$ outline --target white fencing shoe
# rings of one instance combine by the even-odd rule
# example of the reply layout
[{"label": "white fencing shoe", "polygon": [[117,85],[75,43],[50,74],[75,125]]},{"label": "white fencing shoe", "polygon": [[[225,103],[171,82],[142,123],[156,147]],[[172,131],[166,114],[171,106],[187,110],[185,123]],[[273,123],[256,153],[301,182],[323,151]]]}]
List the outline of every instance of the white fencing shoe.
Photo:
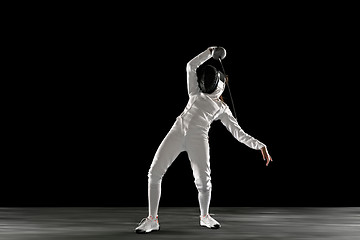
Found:
[{"label": "white fencing shoe", "polygon": [[146,218],[143,218],[139,224],[137,225],[139,225],[135,230],[136,233],[149,233],[153,231],[159,231],[160,229],[159,220],[158,222],[158,217],[154,218],[151,216],[150,216]]},{"label": "white fencing shoe", "polygon": [[202,226],[212,229],[217,229],[221,227],[220,223],[218,222],[208,214],[204,216],[200,216],[200,226]]}]

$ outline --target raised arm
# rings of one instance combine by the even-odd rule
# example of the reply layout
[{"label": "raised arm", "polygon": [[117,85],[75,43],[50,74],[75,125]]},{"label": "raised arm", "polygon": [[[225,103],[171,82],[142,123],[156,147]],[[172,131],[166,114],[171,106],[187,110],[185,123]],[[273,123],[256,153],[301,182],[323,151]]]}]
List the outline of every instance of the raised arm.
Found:
[{"label": "raised arm", "polygon": [[198,93],[200,90],[198,86],[197,77],[196,71],[199,66],[212,57],[213,51],[215,47],[210,47],[198,55],[196,56],[188,62],[186,67],[187,75],[187,84],[188,94],[190,95]]}]

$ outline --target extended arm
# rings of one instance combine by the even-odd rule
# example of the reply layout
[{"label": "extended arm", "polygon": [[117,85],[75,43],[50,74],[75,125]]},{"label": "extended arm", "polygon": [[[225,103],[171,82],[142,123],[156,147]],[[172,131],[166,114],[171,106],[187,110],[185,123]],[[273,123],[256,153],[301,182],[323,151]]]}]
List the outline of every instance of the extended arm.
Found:
[{"label": "extended arm", "polygon": [[263,154],[263,159],[266,160],[266,166],[268,166],[269,162],[272,161],[271,156],[269,155],[265,144],[264,144],[258,140],[244,132],[232,114],[229,108],[227,106],[226,109],[223,114],[222,113],[219,117],[222,123],[233,136],[240,142],[253,149],[257,150],[261,150],[262,156]]},{"label": "extended arm", "polygon": [[263,147],[267,147],[262,143],[256,139],[244,132],[240,126],[239,125],[237,121],[233,116],[229,108],[227,107],[223,114],[219,117],[222,123],[233,136],[240,142],[251,148],[257,150],[259,150]]},{"label": "extended arm", "polygon": [[191,95],[199,92],[199,90],[196,71],[199,66],[212,57],[213,51],[215,47],[210,47],[198,55],[196,56],[188,62],[186,67],[187,75],[187,84],[188,94]]}]

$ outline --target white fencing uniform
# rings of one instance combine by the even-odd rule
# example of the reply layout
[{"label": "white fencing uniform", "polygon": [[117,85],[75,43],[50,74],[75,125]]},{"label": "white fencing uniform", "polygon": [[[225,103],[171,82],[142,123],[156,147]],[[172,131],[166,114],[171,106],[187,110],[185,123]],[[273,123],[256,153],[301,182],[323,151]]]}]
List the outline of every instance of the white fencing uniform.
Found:
[{"label": "white fencing uniform", "polygon": [[196,186],[200,195],[198,195],[201,214],[203,217],[208,213],[211,195],[211,177],[208,135],[211,123],[215,120],[220,120],[227,129],[240,142],[253,149],[259,150],[266,145],[247,134],[242,130],[233,116],[229,108],[224,102],[219,99],[225,88],[225,83],[220,80],[216,89],[213,93],[209,94],[202,93],[198,86],[196,70],[199,66],[212,57],[211,50],[207,49],[189,61],[186,67],[187,75],[187,84],[189,99],[187,105],[181,115],[177,117],[174,124],[158,148],[148,173],[148,186],[149,216],[157,217],[159,203],[161,192],[161,184],[162,178],[170,165],[182,151],[187,151],[190,161]]}]

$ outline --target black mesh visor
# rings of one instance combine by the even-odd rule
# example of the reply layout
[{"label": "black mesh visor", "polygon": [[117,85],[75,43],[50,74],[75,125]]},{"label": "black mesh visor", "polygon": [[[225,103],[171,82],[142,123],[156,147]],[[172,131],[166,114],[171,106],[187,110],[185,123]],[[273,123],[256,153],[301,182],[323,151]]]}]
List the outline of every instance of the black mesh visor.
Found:
[{"label": "black mesh visor", "polygon": [[206,65],[202,73],[200,78],[198,80],[199,87],[203,93],[213,93],[215,90],[218,84],[219,79],[224,82],[225,76],[213,66],[211,65]]}]

